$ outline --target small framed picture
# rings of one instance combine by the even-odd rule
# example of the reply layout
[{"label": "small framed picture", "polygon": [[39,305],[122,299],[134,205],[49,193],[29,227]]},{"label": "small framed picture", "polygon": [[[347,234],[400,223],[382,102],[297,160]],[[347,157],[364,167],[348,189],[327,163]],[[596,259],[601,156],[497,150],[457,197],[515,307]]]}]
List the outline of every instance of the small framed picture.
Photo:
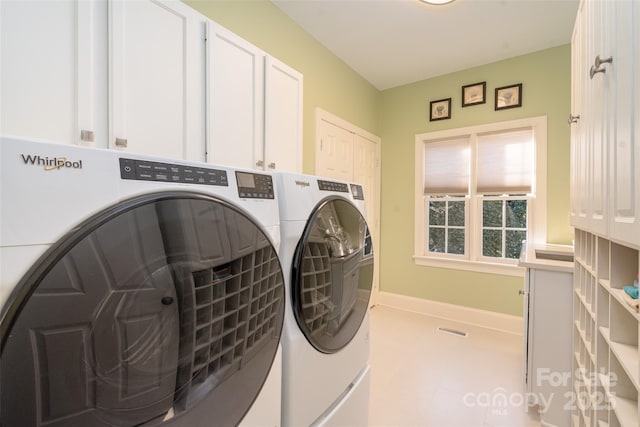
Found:
[{"label": "small framed picture", "polygon": [[486,101],[486,82],[481,82],[468,85],[462,86],[462,107],[472,106],[473,105],[484,104]]},{"label": "small framed picture", "polygon": [[522,83],[498,88],[495,89],[495,110],[499,110],[513,108],[522,107]]},{"label": "small framed picture", "polygon": [[447,98],[430,102],[430,121],[442,120],[451,118],[451,98]]}]

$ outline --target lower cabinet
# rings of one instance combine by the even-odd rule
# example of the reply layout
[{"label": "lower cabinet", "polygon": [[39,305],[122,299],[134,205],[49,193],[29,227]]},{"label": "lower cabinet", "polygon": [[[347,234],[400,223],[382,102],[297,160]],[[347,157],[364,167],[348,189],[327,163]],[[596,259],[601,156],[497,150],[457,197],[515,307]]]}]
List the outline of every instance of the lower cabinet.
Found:
[{"label": "lower cabinet", "polygon": [[571,392],[572,364],[572,293],[573,273],[572,250],[566,247],[528,247],[523,244],[523,253],[520,260],[520,265],[526,267],[525,280],[525,303],[524,307],[525,329],[524,333],[525,349],[525,392],[531,411],[537,405],[542,425],[552,425],[560,427],[570,426],[571,417],[570,407],[573,397]]}]

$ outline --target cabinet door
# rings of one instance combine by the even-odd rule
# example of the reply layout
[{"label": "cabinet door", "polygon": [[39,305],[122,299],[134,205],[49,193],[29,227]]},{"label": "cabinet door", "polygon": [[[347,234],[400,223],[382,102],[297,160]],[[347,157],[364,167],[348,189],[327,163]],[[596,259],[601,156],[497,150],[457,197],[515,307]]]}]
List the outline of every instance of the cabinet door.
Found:
[{"label": "cabinet door", "polygon": [[612,239],[638,247],[640,246],[640,170],[640,125],[640,88],[640,47],[636,41],[640,39],[640,26],[638,25],[640,16],[640,4],[636,2],[615,2],[615,24],[613,28],[615,32],[615,54],[610,68],[615,79],[615,100],[616,104],[615,127],[615,138],[610,146],[611,166],[610,184],[611,190],[610,234]]},{"label": "cabinet door", "polygon": [[201,94],[204,87],[202,68],[204,64],[204,19],[196,12],[181,2],[172,1],[143,0],[139,1],[111,1],[110,6],[110,111],[111,123],[109,147],[135,152],[180,159],[204,160],[204,133],[203,114],[204,98]]},{"label": "cabinet door", "polygon": [[[95,99],[106,99],[106,0],[83,1],[71,0],[54,1],[0,1],[1,54],[0,63],[0,119],[3,134],[51,141],[59,143],[72,144],[81,144],[81,129],[93,132],[95,145],[106,147],[106,102],[102,105],[96,104]],[[87,136],[85,143],[90,144],[92,138]]]},{"label": "cabinet door", "polygon": [[581,2],[575,23],[572,42],[572,114],[579,117],[576,122],[572,124],[571,133],[571,172],[570,176],[571,200],[570,219],[572,227],[587,228],[587,174],[588,170],[587,155],[587,140],[588,112],[586,107],[587,91],[587,83],[585,79],[587,72],[586,58],[587,54],[584,32],[586,17],[584,2]]},{"label": "cabinet door", "polygon": [[264,101],[264,53],[256,47],[210,20],[207,25],[207,128],[208,162],[252,169],[264,169],[264,125],[263,121]]},{"label": "cabinet door", "polygon": [[348,181],[352,181],[353,175],[353,153],[354,133],[321,119],[318,131],[319,133],[320,147],[319,156],[317,163],[316,173],[320,175]]},{"label": "cabinet door", "polygon": [[273,170],[293,172],[302,172],[302,128],[303,98],[303,78],[302,74],[276,59],[267,55],[265,62],[265,161],[267,170]]},{"label": "cabinet door", "polygon": [[590,68],[594,67],[596,56],[604,59],[611,56],[611,41],[609,23],[609,15],[613,2],[601,1],[588,1],[589,23],[585,34],[588,38],[589,47],[587,58],[589,62],[583,73],[588,76],[587,101],[586,108],[588,112],[588,137],[587,142],[589,163],[587,205],[589,230],[601,235],[606,235],[608,223],[607,219],[608,165],[608,147],[612,121],[610,115],[612,111],[613,102],[611,85],[612,77],[610,72],[590,74]]}]

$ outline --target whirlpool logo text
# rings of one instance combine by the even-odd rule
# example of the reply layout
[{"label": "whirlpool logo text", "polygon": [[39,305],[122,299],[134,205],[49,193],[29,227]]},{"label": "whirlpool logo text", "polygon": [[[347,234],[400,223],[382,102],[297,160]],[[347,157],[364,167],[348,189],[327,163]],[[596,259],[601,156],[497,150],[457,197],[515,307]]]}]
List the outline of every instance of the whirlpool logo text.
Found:
[{"label": "whirlpool logo text", "polygon": [[45,171],[50,171],[64,169],[82,169],[83,165],[82,160],[73,161],[68,159],[67,157],[44,157],[37,155],[28,155],[22,154],[21,156],[25,165],[31,165],[42,166]]}]

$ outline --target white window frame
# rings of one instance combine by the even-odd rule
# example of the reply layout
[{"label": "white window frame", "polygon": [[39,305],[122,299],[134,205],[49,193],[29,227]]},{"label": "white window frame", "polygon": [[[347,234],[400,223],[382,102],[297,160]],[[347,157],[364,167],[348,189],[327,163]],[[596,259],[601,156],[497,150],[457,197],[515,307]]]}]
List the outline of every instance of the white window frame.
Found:
[{"label": "white window frame", "polygon": [[[529,127],[533,128],[535,152],[535,176],[533,184],[533,196],[528,196],[528,240],[534,244],[546,242],[547,158],[547,116],[535,117],[418,134],[415,138],[415,187],[414,262],[418,265],[523,277],[525,269],[517,266],[517,260],[497,260],[481,255],[481,242],[482,212],[482,197],[477,196],[475,186],[475,150],[478,134]],[[424,146],[429,141],[460,137],[470,136],[471,156],[471,182],[469,196],[465,199],[467,203],[466,221],[467,231],[465,242],[465,256],[444,254],[434,254],[427,251],[427,219],[428,200],[424,195]]]}]

